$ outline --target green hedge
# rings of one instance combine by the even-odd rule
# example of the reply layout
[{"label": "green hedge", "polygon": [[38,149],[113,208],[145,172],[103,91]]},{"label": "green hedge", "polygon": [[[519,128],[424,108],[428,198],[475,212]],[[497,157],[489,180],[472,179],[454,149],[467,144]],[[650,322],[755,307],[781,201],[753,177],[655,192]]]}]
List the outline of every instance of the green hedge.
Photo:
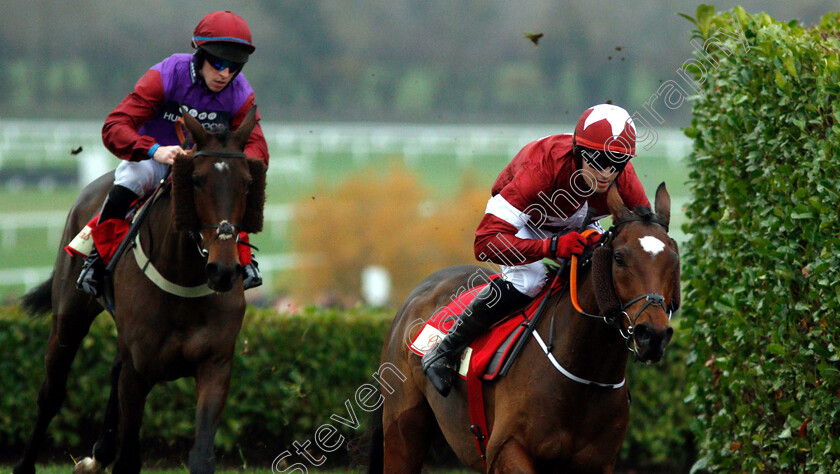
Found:
[{"label": "green hedge", "polygon": [[[358,308],[346,311],[307,309],[299,316],[288,316],[249,307],[236,350],[231,391],[216,442],[224,464],[267,464],[293,444],[311,440],[320,425],[331,422],[346,439],[345,447],[368,427],[369,415],[358,408],[353,395],[363,383],[374,383],[371,375],[378,368],[380,352],[393,312]],[[686,342],[679,329],[663,363],[655,366],[630,365],[628,381],[633,397],[631,425],[620,463],[629,466],[667,466],[677,470],[691,460],[692,451],[683,449],[690,435],[687,429],[688,415],[681,403],[684,387]],[[36,393],[43,374],[43,352],[50,325],[49,318],[31,320],[14,308],[6,308],[0,316],[0,439],[0,452],[22,444],[34,422]],[[96,320],[74,363],[66,403],[48,431],[56,448],[78,457],[88,453],[98,431],[108,394],[108,370],[116,349],[114,325],[104,314]],[[152,391],[146,409],[142,434],[149,452],[167,451],[184,460],[193,435],[195,392],[192,379],[160,385]],[[329,420],[332,414],[348,419],[345,403],[349,399],[362,426],[356,430]],[[348,463],[345,449],[327,455],[331,463]],[[303,461],[300,455],[287,459],[291,463]]]},{"label": "green hedge", "polygon": [[[708,67],[704,82],[697,68],[689,68],[702,90],[694,104],[694,119],[685,134],[694,139],[690,178],[693,200],[687,211],[690,222],[683,229],[692,236],[682,252],[685,284],[684,327],[690,333],[689,374],[690,391],[686,399],[698,410],[691,428],[696,435],[700,459],[694,468],[717,472],[840,472],[840,330],[837,313],[840,308],[840,225],[838,220],[840,168],[840,13],[828,14],[817,27],[807,28],[794,22],[779,23],[765,14],[751,15],[740,8],[717,14],[706,5],[698,7],[695,33],[705,40],[714,36],[724,41],[734,54],[726,58],[719,48],[709,48],[719,67]],[[742,26],[749,49],[748,53],[740,42],[721,37],[719,27],[735,32]],[[709,59],[697,53],[694,57],[708,64]]]},{"label": "green hedge", "polygon": [[[258,460],[269,463],[295,441],[302,443],[311,439],[318,427],[325,423],[335,424],[348,439],[360,435],[370,416],[355,407],[354,394],[360,385],[373,382],[372,374],[377,369],[380,351],[392,314],[383,310],[357,309],[346,311],[306,309],[300,316],[280,316],[273,312],[249,307],[236,350],[230,393],[216,441],[218,449],[231,462]],[[43,376],[43,355],[50,324],[48,318],[32,320],[10,307],[0,319],[0,385],[3,389],[0,399],[0,447],[18,446],[26,439],[34,421],[37,390]],[[85,340],[72,369],[67,401],[49,429],[55,446],[77,456],[87,454],[98,431],[109,392],[108,371],[116,350],[116,328],[106,315],[100,315]],[[176,451],[189,446],[194,432],[195,389],[193,379],[182,379],[155,388],[149,396],[141,436],[155,449]],[[348,399],[353,403],[356,415],[363,426],[355,430],[329,420],[332,413],[348,418],[344,402]]]}]

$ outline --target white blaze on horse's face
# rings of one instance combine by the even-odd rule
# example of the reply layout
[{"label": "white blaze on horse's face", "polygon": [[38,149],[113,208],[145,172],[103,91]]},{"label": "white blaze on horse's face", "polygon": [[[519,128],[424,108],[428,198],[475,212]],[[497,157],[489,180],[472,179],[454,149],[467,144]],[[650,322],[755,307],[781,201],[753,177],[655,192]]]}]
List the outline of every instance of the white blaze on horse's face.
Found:
[{"label": "white blaze on horse's face", "polygon": [[214,166],[219,172],[223,172],[228,170],[229,169],[229,165],[225,162],[215,162]]},{"label": "white blaze on horse's face", "polygon": [[640,237],[639,241],[643,249],[654,257],[663,250],[664,250],[665,246],[664,242],[657,238],[652,236]]}]

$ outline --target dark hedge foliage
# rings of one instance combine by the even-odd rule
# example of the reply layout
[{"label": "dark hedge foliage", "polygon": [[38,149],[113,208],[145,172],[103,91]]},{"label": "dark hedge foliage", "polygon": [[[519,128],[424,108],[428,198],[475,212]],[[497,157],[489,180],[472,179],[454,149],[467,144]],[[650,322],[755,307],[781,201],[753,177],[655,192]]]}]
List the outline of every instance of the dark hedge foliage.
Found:
[{"label": "dark hedge foliage", "polygon": [[[693,469],[717,472],[840,472],[840,331],[837,314],[840,304],[840,224],[838,220],[840,165],[840,13],[829,13],[816,28],[777,22],[765,14],[750,15],[740,8],[717,14],[705,4],[697,10],[695,34],[703,41],[718,37],[733,53],[713,46],[707,56],[695,54],[700,61],[717,60],[718,67],[707,67],[705,81],[697,68],[689,68],[702,92],[695,99],[693,121],[685,133],[694,140],[690,178],[693,200],[687,210],[690,221],[683,229],[692,236],[683,249],[684,294],[683,327],[689,334],[688,374],[690,390],[686,399],[697,411],[692,423],[700,458]],[[720,27],[732,32],[742,28],[749,48],[720,34]]]},{"label": "dark hedge foliage", "polygon": [[[358,388],[365,383],[377,384],[371,376],[379,366],[380,352],[393,312],[360,308],[343,311],[309,308],[296,317],[249,307],[236,350],[230,395],[216,439],[217,451],[223,464],[266,465],[287,449],[294,453],[293,441],[301,444],[312,440],[318,428],[326,422],[336,427],[345,439],[341,449],[327,456],[330,465],[349,463],[347,447],[357,443],[369,423],[369,414],[360,409],[354,397]],[[633,397],[631,425],[620,462],[623,466],[665,466],[677,471],[693,460],[688,429],[688,412],[683,405],[686,341],[679,328],[663,363],[654,366],[630,365],[628,379]],[[36,394],[43,375],[43,353],[50,325],[49,318],[31,320],[16,308],[5,308],[0,313],[0,447],[6,462],[14,461],[13,449],[21,447],[34,423]],[[88,455],[97,436],[109,390],[108,371],[116,349],[115,327],[105,314],[98,317],[73,364],[66,403],[48,430],[55,450],[79,457]],[[141,434],[147,453],[165,453],[177,460],[185,461],[194,431],[195,388],[190,378],[157,386],[149,396]],[[352,428],[330,419],[333,414],[348,420],[347,401],[352,405],[361,427]],[[296,454],[286,462],[306,462]]]},{"label": "dark hedge foliage", "polygon": [[[283,316],[270,311],[249,308],[236,350],[230,393],[216,440],[219,453],[233,453],[227,459],[233,462],[260,460],[268,463],[295,442],[311,440],[320,424],[332,423],[348,441],[362,434],[370,416],[356,406],[354,395],[360,385],[374,382],[372,375],[378,366],[379,355],[391,314],[382,310],[356,309],[345,311],[306,309],[300,316]],[[50,326],[49,318],[31,320],[14,308],[7,308],[0,319],[0,447],[4,451],[13,446],[22,446],[34,423],[37,391],[43,376],[43,354]],[[53,445],[77,457],[87,455],[98,432],[109,392],[108,371],[116,350],[116,328],[106,315],[100,315],[85,339],[74,363],[68,387],[68,399],[48,430]],[[157,386],[149,395],[141,435],[147,445],[174,452],[180,449],[184,459],[194,433],[195,387],[192,379],[181,380]],[[350,399],[361,427],[351,428],[330,420],[331,413],[349,419],[345,402]]]}]

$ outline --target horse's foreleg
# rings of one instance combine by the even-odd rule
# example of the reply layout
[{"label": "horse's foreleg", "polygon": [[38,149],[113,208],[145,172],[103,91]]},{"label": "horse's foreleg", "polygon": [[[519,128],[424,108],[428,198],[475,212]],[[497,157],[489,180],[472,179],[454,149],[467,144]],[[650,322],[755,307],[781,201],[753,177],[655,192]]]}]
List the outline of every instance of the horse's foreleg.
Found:
[{"label": "horse's foreleg", "polygon": [[124,360],[119,374],[118,395],[119,417],[119,435],[120,445],[118,457],[113,467],[112,473],[127,473],[134,474],[139,472],[141,468],[141,461],[139,445],[139,435],[147,396],[152,387],[134,368],[132,360]]},{"label": "horse's foreleg", "polygon": [[77,464],[75,472],[79,474],[84,473],[94,473],[103,472],[105,467],[112,463],[116,455],[117,432],[119,424],[119,411],[118,388],[121,367],[122,363],[118,355],[113,362],[110,374],[111,391],[100,436],[93,448],[93,457],[85,458]]},{"label": "horse's foreleg", "polygon": [[204,473],[213,472],[215,468],[214,439],[221,415],[229,390],[231,371],[231,362],[228,361],[220,365],[215,363],[206,363],[199,366],[196,376],[196,384],[198,399],[196,411],[196,432],[194,444],[189,454],[189,467],[191,473]]},{"label": "horse's foreleg", "polygon": [[492,446],[488,446],[488,472],[492,474],[495,473],[536,473],[537,471],[530,456],[518,441],[514,439],[508,439],[494,454]]},{"label": "horse's foreleg", "polygon": [[27,474],[35,472],[35,462],[40,448],[44,441],[48,425],[58,412],[66,396],[66,386],[69,372],[73,361],[82,340],[87,333],[94,316],[87,315],[82,313],[73,313],[54,316],[45,356],[45,377],[40,388],[37,401],[38,411],[35,426],[27,442],[22,458],[14,469],[14,474]]}]

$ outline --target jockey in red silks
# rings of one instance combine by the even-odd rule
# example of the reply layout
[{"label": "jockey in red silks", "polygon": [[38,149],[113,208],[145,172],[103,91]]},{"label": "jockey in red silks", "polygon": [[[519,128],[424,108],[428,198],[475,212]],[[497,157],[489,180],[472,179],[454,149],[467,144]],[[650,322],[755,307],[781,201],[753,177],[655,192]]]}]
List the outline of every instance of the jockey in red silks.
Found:
[{"label": "jockey in red silks", "polygon": [[[102,130],[103,142],[112,153],[124,160],[116,169],[114,185],[107,196],[92,234],[102,237],[102,241],[117,242],[127,226],[124,220],[132,202],[151,191],[166,174],[175,157],[185,152],[176,134],[175,121],[181,117],[180,106],[187,106],[190,114],[201,122],[205,129],[212,131],[224,128],[236,129],[244,119],[246,114],[255,104],[254,92],[241,70],[255,49],[249,26],[243,18],[229,11],[216,11],[206,15],[197,25],[192,38],[193,54],[175,54],[150,68],[137,82],[133,91],[108,115]],[[100,296],[105,262],[109,260],[118,242],[109,249],[95,248],[84,263],[76,287],[93,296]],[[261,285],[262,277],[248,247],[240,243],[240,260],[243,266],[243,284],[246,289]],[[243,151],[250,157],[262,158],[268,166],[269,155],[263,132],[258,122]],[[240,235],[241,242],[247,242],[247,235]]]},{"label": "jockey in red silks", "polygon": [[527,144],[502,171],[494,183],[484,216],[476,232],[474,248],[477,259],[499,264],[502,278],[493,279],[466,308],[446,337],[423,356],[422,363],[424,372],[438,391],[446,397],[452,386],[460,354],[474,338],[511,312],[524,306],[541,291],[548,279],[542,258],[567,259],[582,252],[587,245],[593,245],[600,236],[585,238],[576,231],[582,227],[588,212],[593,218],[589,227],[604,232],[597,221],[609,214],[606,199],[608,188],[614,184],[627,207],[651,206],[629,159],[635,156],[636,131],[632,120],[624,108],[608,104],[600,104],[586,110],[579,119],[574,134],[552,135]]}]

